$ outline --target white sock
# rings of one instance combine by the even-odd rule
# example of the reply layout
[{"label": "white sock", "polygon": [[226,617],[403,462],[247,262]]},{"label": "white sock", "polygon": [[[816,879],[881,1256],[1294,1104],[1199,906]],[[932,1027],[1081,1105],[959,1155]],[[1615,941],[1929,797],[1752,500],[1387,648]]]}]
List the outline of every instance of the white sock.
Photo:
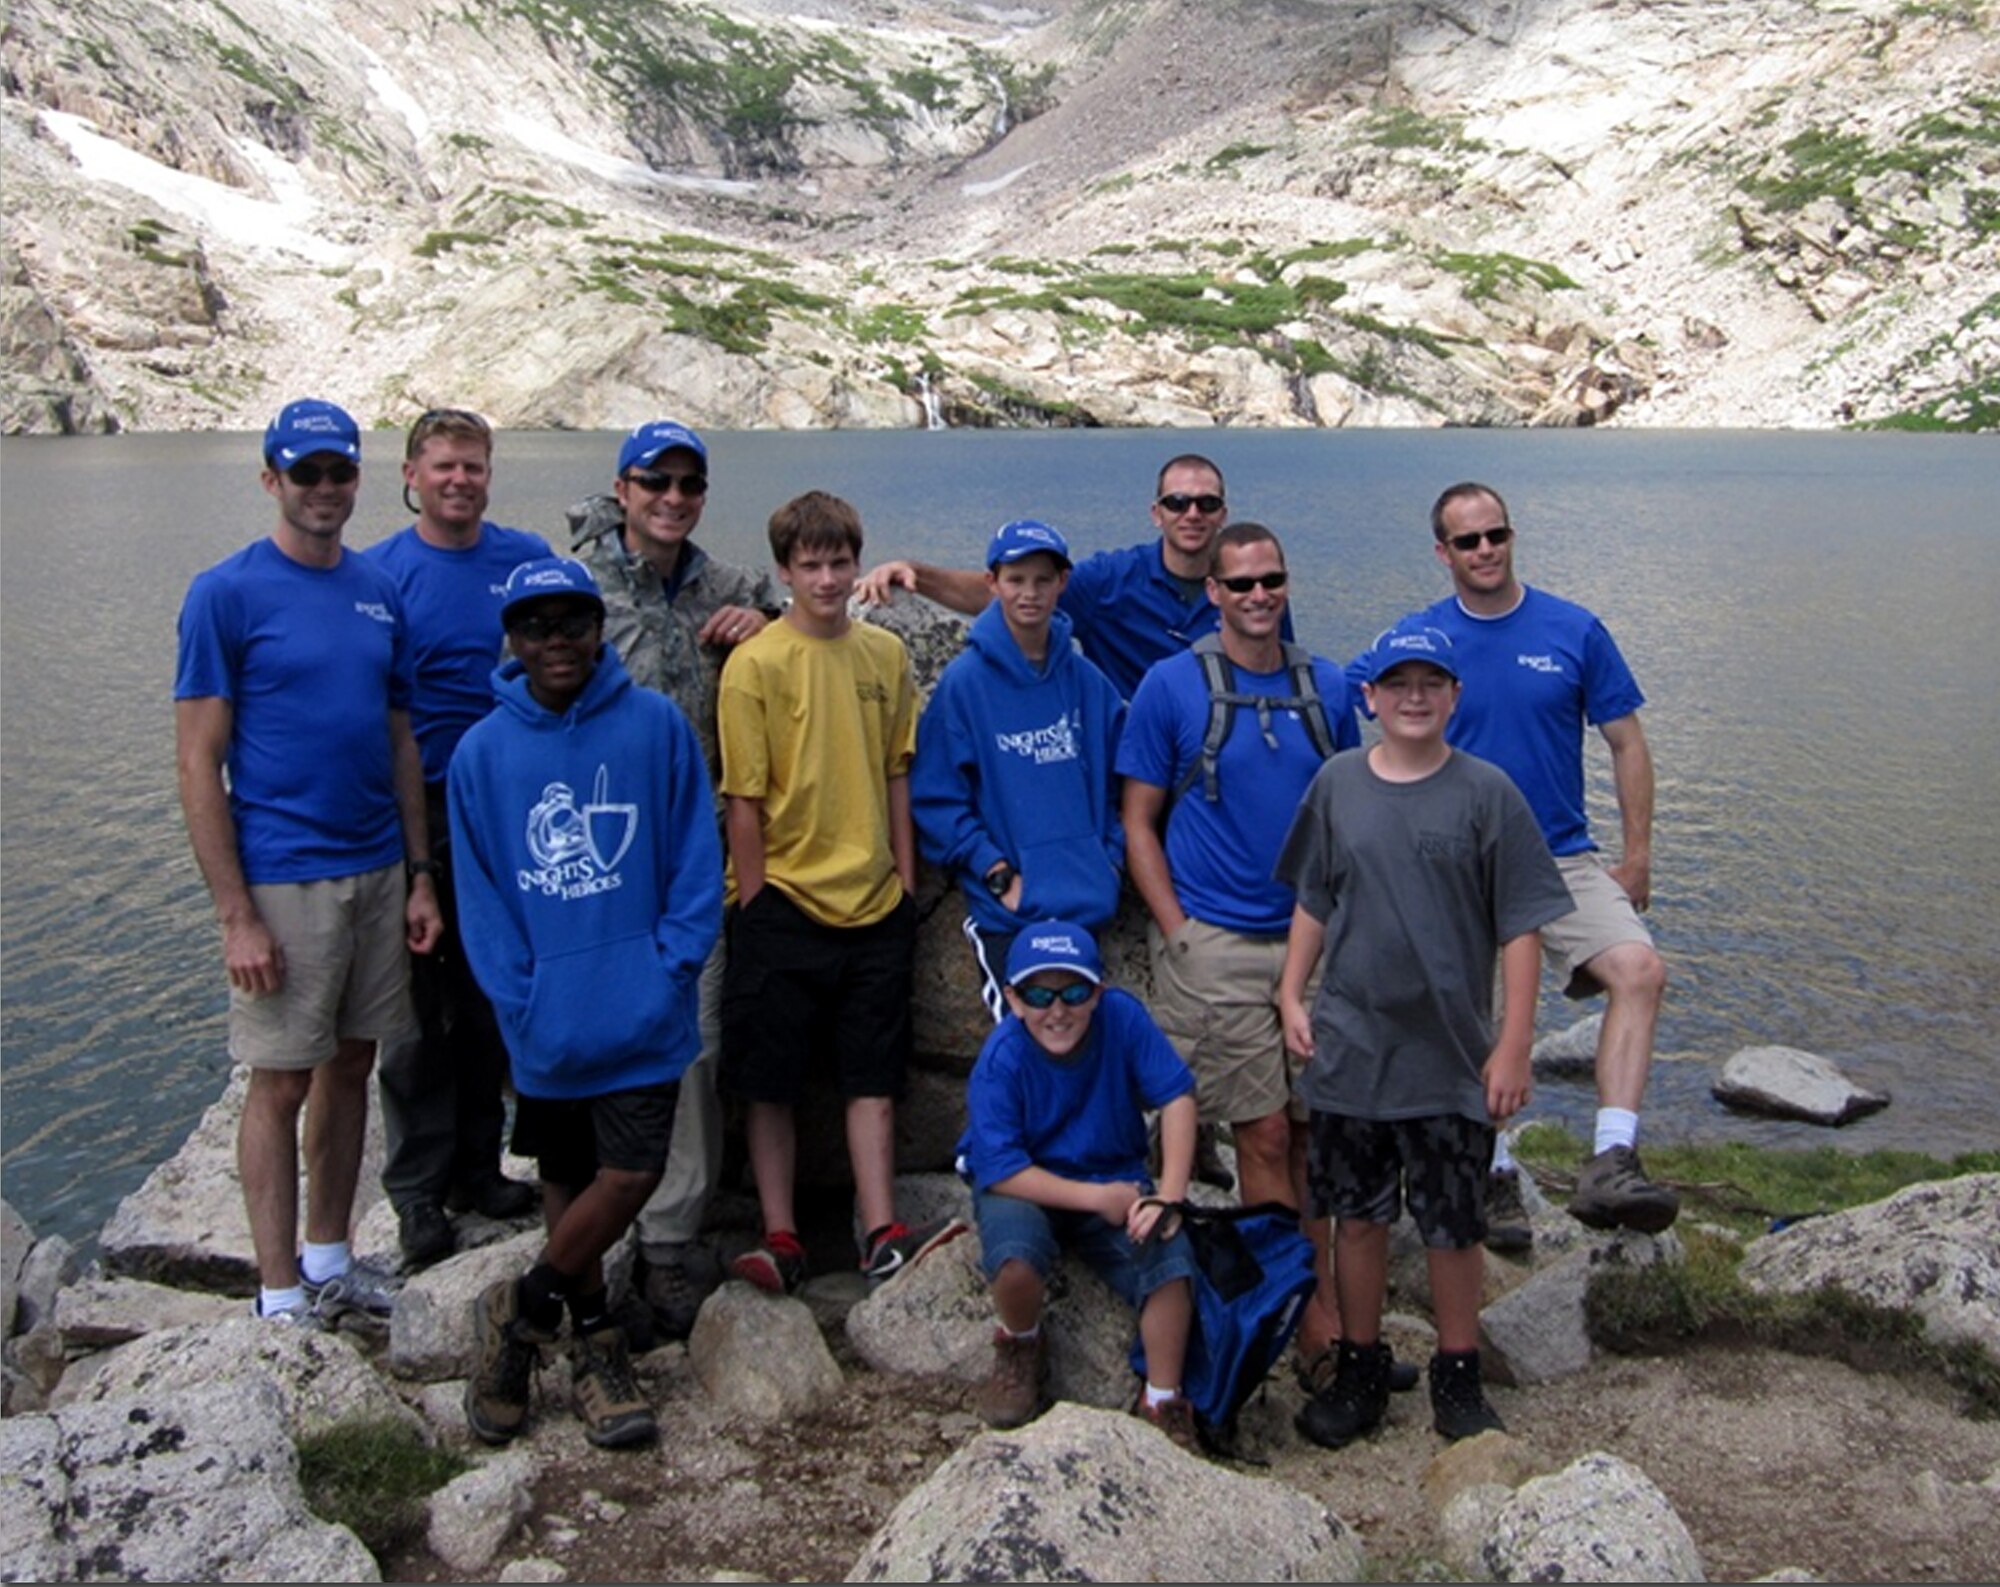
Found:
[{"label": "white sock", "polygon": [[1167,1402],[1181,1397],[1179,1388],[1157,1388],[1149,1379],[1145,1388],[1146,1403],[1149,1408],[1155,1408]]},{"label": "white sock", "polygon": [[1492,1171],[1498,1173],[1507,1173],[1514,1172],[1517,1166],[1512,1155],[1508,1137],[1504,1134],[1497,1134],[1492,1163]]},{"label": "white sock", "polygon": [[1601,1154],[1615,1147],[1635,1147],[1639,1116],[1634,1111],[1617,1108],[1600,1108],[1596,1115],[1593,1155]]},{"label": "white sock", "polygon": [[347,1272],[352,1264],[348,1242],[320,1243],[304,1242],[299,1266],[306,1280],[318,1285]]},{"label": "white sock", "polygon": [[303,1308],[307,1303],[303,1288],[295,1285],[289,1288],[279,1289],[260,1288],[259,1295],[258,1315],[268,1317],[285,1310]]},{"label": "white sock", "polygon": [[1040,1325],[1039,1321],[1028,1330],[1016,1332],[1005,1327],[1004,1323],[999,1325],[1001,1332],[1011,1339],[1026,1341],[1031,1341],[1037,1338],[1040,1332]]}]

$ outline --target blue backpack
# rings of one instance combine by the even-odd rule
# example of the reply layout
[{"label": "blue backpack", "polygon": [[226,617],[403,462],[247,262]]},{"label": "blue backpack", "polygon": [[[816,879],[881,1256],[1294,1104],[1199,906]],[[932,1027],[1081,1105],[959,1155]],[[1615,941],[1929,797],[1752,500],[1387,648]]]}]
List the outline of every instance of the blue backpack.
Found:
[{"label": "blue backpack", "polygon": [[[1194,1315],[1181,1387],[1206,1442],[1227,1447],[1239,1409],[1263,1382],[1288,1345],[1315,1286],[1314,1251],[1291,1208],[1272,1202],[1246,1207],[1206,1208],[1185,1201],[1171,1205],[1180,1213],[1194,1254]],[[1135,1339],[1131,1349],[1131,1366],[1145,1377],[1144,1342]]]}]

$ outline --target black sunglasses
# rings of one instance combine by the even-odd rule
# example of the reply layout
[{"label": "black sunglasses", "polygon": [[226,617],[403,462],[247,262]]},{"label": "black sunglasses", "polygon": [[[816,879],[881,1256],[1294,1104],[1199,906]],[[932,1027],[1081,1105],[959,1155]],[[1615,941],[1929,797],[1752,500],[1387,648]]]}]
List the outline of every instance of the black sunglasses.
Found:
[{"label": "black sunglasses", "polygon": [[1446,542],[1454,549],[1461,552],[1469,552],[1479,547],[1483,542],[1498,547],[1508,544],[1514,536],[1514,529],[1504,525],[1494,528],[1449,536]]},{"label": "black sunglasses", "polygon": [[338,460],[325,465],[304,461],[293,464],[283,472],[297,486],[308,489],[318,486],[323,479],[337,485],[352,484],[359,476],[359,466],[348,460]]},{"label": "black sunglasses", "polygon": [[677,485],[684,496],[697,497],[705,495],[708,485],[707,477],[700,473],[686,473],[678,474],[645,470],[635,470],[627,473],[626,479],[649,493],[662,494]]},{"label": "black sunglasses", "polygon": [[582,641],[599,626],[601,620],[596,614],[575,613],[561,616],[526,615],[508,625],[509,632],[539,644],[557,636],[571,642]]},{"label": "black sunglasses", "polygon": [[1288,581],[1288,572],[1282,569],[1258,575],[1219,577],[1215,581],[1230,592],[1241,595],[1260,587],[1268,591],[1276,591],[1285,587]]},{"label": "black sunglasses", "polygon": [[1159,496],[1156,504],[1176,516],[1185,513],[1192,507],[1204,514],[1212,514],[1222,510],[1225,504],[1224,498],[1221,494],[1207,493],[1194,495],[1183,493],[1172,493]]},{"label": "black sunglasses", "polygon": [[1058,990],[1043,984],[1031,984],[1018,986],[1013,989],[1025,1004],[1037,1011],[1046,1010],[1059,1000],[1068,1007],[1079,1007],[1088,1002],[1098,990],[1094,984],[1087,981],[1075,981]]}]

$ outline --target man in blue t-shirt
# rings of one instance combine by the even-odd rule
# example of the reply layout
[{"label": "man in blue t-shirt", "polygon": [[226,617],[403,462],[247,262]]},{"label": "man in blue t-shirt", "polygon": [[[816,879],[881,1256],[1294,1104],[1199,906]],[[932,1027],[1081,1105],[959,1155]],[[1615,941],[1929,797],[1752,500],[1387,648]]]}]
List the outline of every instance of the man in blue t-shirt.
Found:
[{"label": "man in blue t-shirt", "polygon": [[[1133,700],[1117,756],[1128,870],[1149,909],[1155,1018],[1197,1075],[1202,1122],[1231,1125],[1243,1202],[1302,1206],[1307,1114],[1292,1098],[1295,1076],[1275,1001],[1295,899],[1274,873],[1280,849],[1303,794],[1330,751],[1360,744],[1348,682],[1336,664],[1301,654],[1282,640],[1288,577],[1282,546],[1264,525],[1237,522],[1219,532],[1207,594],[1219,616],[1219,646],[1236,703],[1211,771],[1205,752],[1214,716],[1204,655],[1190,651],[1168,657],[1148,671]],[[1301,1321],[1299,1352],[1308,1361],[1327,1349],[1339,1332],[1325,1285]],[[1327,1231],[1324,1219],[1306,1225],[1323,1258]],[[1317,705],[1307,704],[1294,661],[1309,675]]]},{"label": "man in blue t-shirt", "polygon": [[396,1210],[405,1265],[421,1267],[449,1255],[456,1243],[447,1207],[470,1208],[492,1218],[524,1217],[540,1205],[534,1186],[503,1177],[499,1165],[508,1059],[489,1004],[469,970],[458,935],[450,870],[445,777],[459,738],[495,704],[492,679],[502,649],[501,603],[508,575],[522,563],[551,555],[543,537],[485,521],[492,473],[492,432],[484,418],[463,409],[433,409],[421,415],[408,432],[403,470],[405,503],[414,498],[415,521],[364,553],[394,579],[403,602],[413,666],[410,718],[422,759],[431,857],[445,919],[445,936],[433,954],[413,960],[410,974],[421,1037],[384,1048],[379,1067],[387,1148],[382,1180]]},{"label": "man in blue t-shirt", "polygon": [[[1512,568],[1514,529],[1498,492],[1469,481],[1443,491],[1431,512],[1436,555],[1452,577],[1454,592],[1422,615],[1451,638],[1464,682],[1462,703],[1449,725],[1448,742],[1507,770],[1532,807],[1577,907],[1542,930],[1543,951],[1575,998],[1605,991],[1607,1005],[1594,1065],[1599,1102],[1592,1149],[1567,1210],[1590,1227],[1664,1231],[1678,1214],[1678,1196],[1646,1178],[1636,1152],[1637,1114],[1645,1088],[1668,971],[1638,913],[1649,905],[1654,770],[1638,714],[1644,697],[1604,624],[1586,609],[1521,584]],[[1622,835],[1620,860],[1607,865],[1589,834],[1585,805],[1583,744],[1585,723],[1595,725],[1609,748]],[[1489,1243],[1496,1250],[1525,1250],[1533,1237],[1503,1138],[1489,1192]]]},{"label": "man in blue t-shirt", "polygon": [[[333,404],[309,399],[288,404],[265,432],[263,486],[279,508],[275,532],[196,577],[181,611],[175,694],[179,792],[195,858],[214,899],[230,985],[229,1053],[250,1070],[238,1137],[238,1161],[259,1277],[258,1315],[310,1327],[350,1314],[382,1318],[394,1304],[387,1276],[353,1260],[349,1244],[375,1048],[411,1026],[406,952],[429,953],[443,930],[425,826],[420,758],[410,724],[408,640],[398,591],[383,570],[343,549],[341,535],[358,496],[360,447],[355,420]],[[298,1246],[299,1119],[305,1113],[307,1201],[302,1252]]]},{"label": "man in blue t-shirt", "polygon": [[[1099,552],[1074,565],[1059,607],[1070,620],[1083,654],[1109,678],[1123,699],[1131,699],[1148,667],[1218,629],[1217,611],[1208,598],[1206,583],[1217,537],[1228,517],[1221,469],[1204,457],[1185,453],[1170,460],[1159,472],[1151,514],[1159,539],[1123,549]],[[856,590],[865,603],[889,603],[896,587],[908,589],[966,615],[978,615],[993,597],[983,570],[948,569],[921,562],[898,560],[882,564],[863,578]],[[1291,638],[1289,613],[1283,619],[1283,637]]]}]

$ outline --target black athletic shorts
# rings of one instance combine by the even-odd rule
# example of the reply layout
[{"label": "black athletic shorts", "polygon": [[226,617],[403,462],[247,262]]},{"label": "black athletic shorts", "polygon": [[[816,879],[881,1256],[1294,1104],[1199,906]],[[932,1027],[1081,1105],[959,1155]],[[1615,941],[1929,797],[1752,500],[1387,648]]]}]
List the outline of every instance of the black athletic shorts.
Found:
[{"label": "black athletic shorts", "polygon": [[540,1180],[576,1193],[589,1185],[601,1167],[633,1173],[661,1173],[666,1165],[679,1087],[676,1081],[576,1099],[517,1098],[511,1149],[518,1155],[536,1158]]},{"label": "black athletic shorts", "polygon": [[1496,1134],[1492,1126],[1455,1114],[1377,1122],[1314,1110],[1309,1125],[1308,1186],[1315,1214],[1389,1225],[1397,1219],[1404,1199],[1426,1247],[1447,1250],[1464,1249],[1481,1244],[1486,1236],[1485,1194]]}]

